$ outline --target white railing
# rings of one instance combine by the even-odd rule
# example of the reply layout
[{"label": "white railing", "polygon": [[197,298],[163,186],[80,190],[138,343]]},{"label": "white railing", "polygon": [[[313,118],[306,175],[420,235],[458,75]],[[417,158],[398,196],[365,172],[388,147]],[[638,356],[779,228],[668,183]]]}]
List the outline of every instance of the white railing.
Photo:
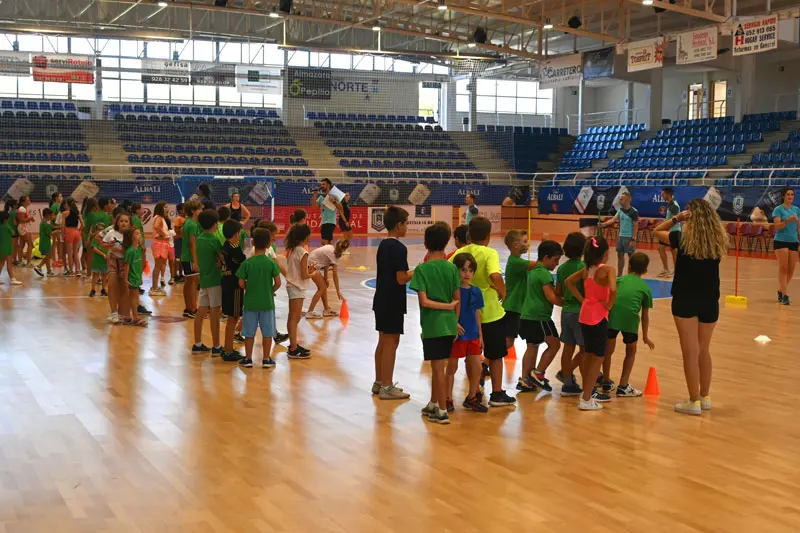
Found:
[{"label": "white railing", "polygon": [[[690,115],[690,109],[695,111],[694,115],[692,119],[711,118],[715,118],[735,115],[735,99],[731,98],[723,100],[717,100],[709,103],[705,102],[698,104],[694,104],[690,105],[685,102],[681,103],[676,109],[675,114],[675,120],[687,120]],[[708,113],[711,109],[711,114]]]},{"label": "white railing", "polygon": [[583,131],[579,131],[579,114],[567,114],[567,124],[568,134],[576,136],[584,132],[590,127],[624,125],[642,122],[639,117],[643,110],[639,109],[622,109],[618,110],[589,113],[583,114]]},{"label": "white railing", "polygon": [[[534,175],[536,186],[562,186],[575,185],[579,183],[592,182],[597,185],[601,183],[606,184],[630,185],[631,181],[644,181],[646,186],[649,182],[656,182],[660,185],[664,185],[669,180],[671,185],[676,185],[680,181],[688,181],[689,185],[698,186],[714,185],[717,180],[726,180],[726,184],[736,186],[769,185],[777,185],[786,181],[795,181],[800,183],[800,167],[784,167],[782,168],[720,168],[686,169],[611,170],[596,170],[541,172]],[[763,177],[743,177],[743,173],[759,172],[768,174]],[[783,171],[795,173],[797,177],[779,177],[775,174]],[[667,178],[662,176],[667,173],[672,175]],[[699,172],[702,176],[696,177]]]},{"label": "white railing", "polygon": [[529,115],[525,114],[491,113],[479,112],[478,117],[481,125],[490,125],[492,122],[485,120],[488,115],[493,117],[495,126],[499,125],[539,127],[554,127],[554,115]]}]

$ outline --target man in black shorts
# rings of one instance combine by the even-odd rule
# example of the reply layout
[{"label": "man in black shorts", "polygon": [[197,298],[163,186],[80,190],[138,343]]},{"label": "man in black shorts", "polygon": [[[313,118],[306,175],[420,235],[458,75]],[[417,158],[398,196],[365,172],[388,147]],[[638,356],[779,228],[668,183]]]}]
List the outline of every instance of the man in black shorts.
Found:
[{"label": "man in black shorts", "polygon": [[320,183],[320,187],[317,194],[312,196],[312,206],[321,208],[321,239],[322,245],[331,244],[336,226],[337,211],[339,210],[339,203],[337,199],[332,196],[329,198],[333,205],[333,209],[324,203],[333,187],[332,182],[327,178],[323,178]]}]

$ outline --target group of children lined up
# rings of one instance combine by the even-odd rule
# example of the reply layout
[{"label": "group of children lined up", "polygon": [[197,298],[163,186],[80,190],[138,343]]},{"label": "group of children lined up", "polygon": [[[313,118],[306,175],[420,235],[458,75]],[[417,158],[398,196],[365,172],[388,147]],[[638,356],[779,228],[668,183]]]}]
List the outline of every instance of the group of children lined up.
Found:
[{"label": "group of children lined up", "polygon": [[[647,272],[649,257],[635,252],[629,260],[629,274],[618,279],[616,269],[606,264],[610,247],[603,237],[586,238],[582,233],[569,233],[563,245],[548,239],[539,244],[536,262],[522,258],[528,250],[527,232],[511,229],[504,238],[510,253],[503,278],[498,252],[489,247],[492,229],[490,220],[479,216],[455,230],[457,250],[447,256],[444,252],[452,234],[449,225],[439,221],[425,229],[424,242],[427,252],[425,260],[412,271],[408,266],[406,247],[398,240],[406,235],[408,212],[394,205],[386,210],[384,221],[390,236],[382,241],[377,252],[377,284],[373,307],[379,339],[375,354],[375,379],[371,392],[386,400],[403,399],[411,396],[393,381],[394,364],[406,313],[406,283],[418,293],[424,359],[432,364],[432,397],[421,413],[431,421],[447,425],[454,407],[453,383],[459,359],[465,358],[469,389],[462,407],[477,412],[487,412],[482,393],[485,377],[491,377],[492,387],[488,407],[512,406],[517,401],[503,390],[503,360],[519,335],[528,344],[516,389],[521,392],[553,389],[544,374],[562,346],[561,369],[556,375],[563,383],[562,396],[581,396],[577,407],[582,410],[598,410],[616,387],[617,397],[637,397],[643,394],[628,383],[636,355],[640,320],[644,341],[652,350],[654,346],[648,337],[649,311],[653,304],[651,290],[641,277]],[[618,387],[610,378],[611,358],[620,332],[627,350]],[[552,319],[553,306],[561,306],[561,335]],[[537,363],[538,348],[543,342],[547,346]],[[583,386],[579,385],[573,371],[580,370]],[[568,258],[559,268],[562,254]],[[551,274],[558,267],[556,279]]]}]

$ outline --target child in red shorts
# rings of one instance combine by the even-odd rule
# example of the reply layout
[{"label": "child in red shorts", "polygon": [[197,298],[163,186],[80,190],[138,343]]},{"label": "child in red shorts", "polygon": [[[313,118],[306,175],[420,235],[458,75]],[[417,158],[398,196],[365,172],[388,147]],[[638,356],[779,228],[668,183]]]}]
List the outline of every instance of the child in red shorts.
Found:
[{"label": "child in red shorts", "polygon": [[483,295],[480,289],[471,285],[471,281],[474,275],[477,265],[475,258],[470,253],[463,253],[456,256],[453,263],[459,270],[461,280],[460,291],[461,302],[458,326],[458,336],[453,345],[447,368],[447,384],[448,388],[447,411],[454,411],[453,393],[454,377],[457,370],[459,359],[466,358],[466,368],[469,381],[469,393],[463,403],[464,407],[473,411],[485,413],[489,408],[482,403],[482,395],[479,391],[481,374],[481,356],[483,345],[480,310],[484,307]]}]

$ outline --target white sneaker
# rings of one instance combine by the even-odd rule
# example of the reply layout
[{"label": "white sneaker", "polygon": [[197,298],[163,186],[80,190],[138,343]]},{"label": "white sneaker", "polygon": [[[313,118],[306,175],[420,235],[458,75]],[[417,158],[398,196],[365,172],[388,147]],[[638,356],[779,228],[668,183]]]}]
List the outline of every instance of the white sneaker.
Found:
[{"label": "white sneaker", "polygon": [[379,393],[379,398],[382,400],[400,400],[409,398],[410,394],[406,393],[400,388],[396,386],[396,383],[389,386],[382,386]]},{"label": "white sneaker", "polygon": [[13,286],[17,286],[22,285],[22,282],[16,279],[16,278],[12,278],[9,280],[9,284]]},{"label": "white sneaker", "polygon": [[701,409],[704,410],[711,410],[712,408],[712,404],[710,396],[706,396],[701,399]]},{"label": "white sneaker", "polygon": [[668,270],[664,270],[660,272],[656,277],[661,278],[665,278],[669,276],[669,272]]},{"label": "white sneaker", "polygon": [[112,312],[114,313],[109,314],[108,319],[109,322],[113,324],[118,324],[120,321],[119,314],[116,312]]},{"label": "white sneaker", "polygon": [[338,316],[338,313],[330,309],[327,310],[324,310],[322,315],[324,319],[325,318]]},{"label": "white sneaker", "polygon": [[675,411],[680,413],[697,416],[700,416],[702,412],[701,401],[696,401],[686,400],[682,402],[675,405]]},{"label": "white sneaker", "polygon": [[578,404],[578,409],[582,411],[587,411],[600,410],[605,408],[593,398],[587,401],[581,398]]},{"label": "white sneaker", "polygon": [[372,386],[371,391],[372,395],[377,395],[380,393],[381,385],[379,382],[375,381]]},{"label": "white sneaker", "polygon": [[321,314],[317,312],[307,312],[305,318],[308,320],[321,319],[323,318],[322,314]]},{"label": "white sneaker", "polygon": [[637,390],[629,384],[623,387],[618,387],[616,393],[617,397],[638,397],[642,396],[642,391]]}]

